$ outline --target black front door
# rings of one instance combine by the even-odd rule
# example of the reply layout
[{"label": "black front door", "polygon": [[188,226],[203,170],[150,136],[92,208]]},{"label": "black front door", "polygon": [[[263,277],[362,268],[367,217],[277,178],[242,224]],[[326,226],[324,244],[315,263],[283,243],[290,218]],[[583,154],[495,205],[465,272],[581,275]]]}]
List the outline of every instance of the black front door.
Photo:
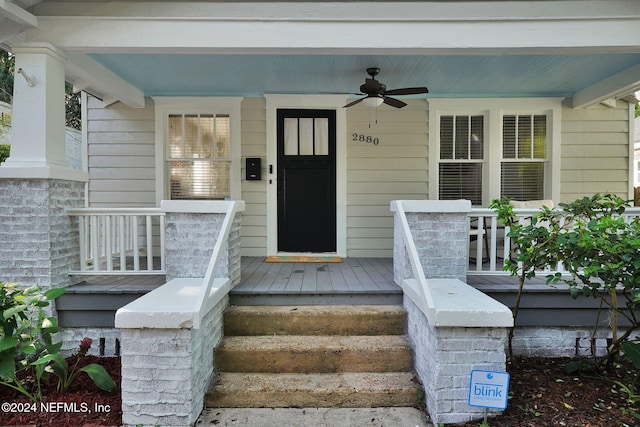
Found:
[{"label": "black front door", "polygon": [[278,252],[336,252],[336,116],[335,110],[314,110],[279,109],[277,115],[278,189]]}]

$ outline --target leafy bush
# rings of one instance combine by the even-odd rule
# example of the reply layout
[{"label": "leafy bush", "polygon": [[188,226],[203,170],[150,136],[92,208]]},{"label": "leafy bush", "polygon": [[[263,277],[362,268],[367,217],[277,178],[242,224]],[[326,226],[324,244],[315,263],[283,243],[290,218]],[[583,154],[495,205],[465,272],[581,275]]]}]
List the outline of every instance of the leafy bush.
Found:
[{"label": "leafy bush", "polygon": [[[40,288],[36,287],[21,288],[15,284],[0,282],[0,309],[2,313],[0,320],[0,384],[10,387],[29,397],[33,402],[42,399],[40,387],[41,380],[48,376],[44,365],[33,365],[41,358],[51,354],[57,354],[61,347],[61,343],[53,343],[52,335],[58,331],[57,319],[47,316],[44,309],[53,300],[63,293],[65,289],[52,289],[46,292],[42,293]],[[35,370],[35,375],[28,375],[30,370]]]},{"label": "leafy bush", "polygon": [[[505,260],[505,268],[521,278],[521,289],[525,279],[535,277],[535,271],[546,267],[553,268],[561,261],[568,274],[557,273],[547,276],[547,283],[565,282],[570,288],[571,295],[574,299],[581,295],[600,299],[602,307],[608,307],[613,339],[607,355],[603,360],[609,364],[619,352],[621,344],[630,337],[632,333],[640,327],[640,322],[636,315],[640,302],[637,297],[640,293],[640,218],[628,221],[622,216],[630,202],[617,196],[597,194],[591,197],[585,197],[568,204],[560,203],[557,210],[544,209],[532,218],[528,225],[517,222],[507,199],[493,202],[492,208],[497,211],[499,220],[511,229],[508,234],[515,246],[517,256],[515,260]],[[621,316],[627,319],[628,325],[620,337],[618,334]]]},{"label": "leafy bush", "polygon": [[34,363],[36,366],[53,362],[51,366],[54,374],[58,377],[58,391],[67,391],[69,387],[81,372],[87,373],[97,386],[102,389],[108,391],[113,391],[118,387],[103,366],[93,363],[78,369],[79,362],[87,353],[91,346],[92,342],[90,338],[85,337],[81,342],[74,365],[70,368],[66,360],[58,354],[52,354],[45,356]]},{"label": "leafy bush", "polygon": [[9,156],[10,154],[10,145],[6,144],[0,144],[0,163],[4,162]]},{"label": "leafy bush", "polygon": [[[570,286],[571,295],[575,298],[581,295],[600,299],[601,305],[608,308],[613,339],[605,359],[608,363],[618,354],[621,344],[630,337],[633,332],[640,327],[640,322],[636,315],[636,311],[640,306],[636,297],[640,292],[640,218],[634,218],[628,222],[622,215],[629,203],[618,196],[597,194],[568,204],[560,204],[562,211],[557,214],[564,216],[564,227],[558,215],[553,219],[557,230],[553,248],[571,276],[569,277],[556,274],[548,277],[548,283],[562,281]],[[628,323],[622,335],[618,336],[620,317],[626,318]]]}]

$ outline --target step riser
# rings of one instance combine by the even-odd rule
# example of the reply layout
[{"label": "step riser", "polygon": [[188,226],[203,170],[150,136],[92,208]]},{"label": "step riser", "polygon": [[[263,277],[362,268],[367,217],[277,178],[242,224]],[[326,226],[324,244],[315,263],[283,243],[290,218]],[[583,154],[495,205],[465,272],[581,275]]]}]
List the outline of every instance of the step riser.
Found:
[{"label": "step riser", "polygon": [[403,335],[405,331],[406,313],[401,310],[384,310],[374,306],[356,311],[341,310],[333,312],[325,307],[314,310],[299,310],[295,307],[264,308],[260,310],[252,310],[246,307],[236,307],[226,312],[224,320],[225,336],[293,335],[364,335],[368,336],[381,335]]},{"label": "step riser", "polygon": [[229,407],[248,408],[271,407],[321,407],[325,408],[382,407],[409,407],[418,405],[419,386],[413,381],[413,354],[405,335],[406,313],[401,306],[377,305],[353,306],[342,300],[342,305],[298,306],[233,306],[225,311],[225,336],[215,353],[215,370],[219,373],[216,385],[211,388],[206,398],[206,406],[214,408]]},{"label": "step riser", "polygon": [[412,373],[312,374],[244,374],[224,373],[220,375],[218,385],[208,393],[206,404],[209,407],[359,407],[414,406],[418,404],[418,385],[414,382]]},{"label": "step riser", "polygon": [[382,393],[375,393],[366,391],[345,393],[337,392],[333,390],[325,392],[307,393],[303,394],[294,392],[279,392],[272,390],[262,393],[255,393],[238,391],[230,395],[222,395],[213,391],[207,397],[206,406],[214,408],[226,408],[230,407],[241,408],[262,408],[266,407],[277,408],[298,407],[303,408],[307,407],[328,408],[357,408],[380,407],[413,407],[418,405],[418,390],[413,388],[408,390],[392,390]]},{"label": "step riser", "polygon": [[349,350],[322,350],[292,351],[288,350],[274,351],[217,351],[216,356],[216,368],[222,372],[284,373],[324,373],[347,372],[406,372],[412,370],[412,354],[409,348],[388,351],[384,350],[380,351],[372,350],[367,351]]}]

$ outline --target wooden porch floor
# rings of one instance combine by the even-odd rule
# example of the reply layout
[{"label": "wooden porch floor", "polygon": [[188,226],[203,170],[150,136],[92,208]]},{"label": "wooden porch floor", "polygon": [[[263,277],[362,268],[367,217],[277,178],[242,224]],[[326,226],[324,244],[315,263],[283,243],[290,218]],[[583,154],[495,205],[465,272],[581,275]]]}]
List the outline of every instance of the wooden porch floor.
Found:
[{"label": "wooden porch floor", "polygon": [[339,263],[265,263],[265,257],[242,257],[241,282],[230,293],[231,303],[237,305],[280,304],[334,304],[342,300],[346,304],[372,304],[397,303],[402,300],[402,289],[393,281],[393,262],[391,258],[345,258]]}]

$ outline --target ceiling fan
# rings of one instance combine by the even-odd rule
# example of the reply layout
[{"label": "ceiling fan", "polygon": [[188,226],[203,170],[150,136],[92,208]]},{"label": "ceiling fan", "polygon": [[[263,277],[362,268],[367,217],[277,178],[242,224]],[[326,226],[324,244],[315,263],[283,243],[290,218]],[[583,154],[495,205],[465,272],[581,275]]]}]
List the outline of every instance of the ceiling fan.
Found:
[{"label": "ceiling fan", "polygon": [[363,101],[370,106],[378,106],[384,103],[393,107],[401,108],[407,105],[406,103],[394,98],[389,97],[388,95],[411,95],[428,93],[428,87],[416,87],[386,90],[386,86],[374,78],[380,72],[380,68],[367,68],[367,73],[372,78],[366,78],[364,84],[360,86],[360,93],[366,96],[350,103],[342,108],[347,108],[357,104]]}]

